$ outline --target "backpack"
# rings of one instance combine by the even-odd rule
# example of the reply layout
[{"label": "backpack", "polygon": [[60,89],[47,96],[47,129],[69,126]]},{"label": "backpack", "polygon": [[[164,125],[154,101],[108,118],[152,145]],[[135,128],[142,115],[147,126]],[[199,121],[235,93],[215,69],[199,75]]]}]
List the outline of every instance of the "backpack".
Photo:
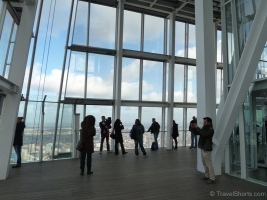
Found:
[{"label": "backpack", "polygon": [[129,135],[131,139],[136,139],[136,135],[134,125],[130,131],[130,134]]},{"label": "backpack", "polygon": [[156,142],[152,142],[151,147],[152,152],[153,151],[158,150],[158,146]]}]

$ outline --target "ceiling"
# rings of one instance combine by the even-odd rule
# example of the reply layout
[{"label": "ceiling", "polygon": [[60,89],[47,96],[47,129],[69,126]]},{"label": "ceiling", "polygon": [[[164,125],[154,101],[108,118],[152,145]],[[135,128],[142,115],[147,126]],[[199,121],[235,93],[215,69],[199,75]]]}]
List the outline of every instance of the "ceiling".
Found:
[{"label": "ceiling", "polygon": [[[174,11],[176,12],[176,20],[187,23],[194,24],[195,22],[195,6],[194,4],[195,0],[125,0],[125,4],[124,6],[126,10],[128,10],[146,14],[166,18]],[[22,10],[21,5],[25,0],[2,0],[8,2],[8,4],[13,6],[11,9],[10,5],[9,11],[14,13],[12,15],[16,22],[19,24],[19,22]],[[218,27],[220,30],[221,24],[220,0],[213,0],[213,16],[214,22],[217,22]],[[90,2],[113,7],[117,7],[118,1],[116,0],[83,0],[81,1]]]}]

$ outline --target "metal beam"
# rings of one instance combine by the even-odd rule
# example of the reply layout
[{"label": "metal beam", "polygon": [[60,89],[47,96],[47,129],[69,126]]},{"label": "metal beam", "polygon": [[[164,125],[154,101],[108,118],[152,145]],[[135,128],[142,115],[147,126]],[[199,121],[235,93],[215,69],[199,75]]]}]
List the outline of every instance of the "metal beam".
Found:
[{"label": "metal beam", "polygon": [[6,79],[1,76],[0,77],[0,90],[3,90],[1,91],[0,91],[1,93],[5,92],[4,93],[16,94],[18,91],[18,86],[10,81]]}]

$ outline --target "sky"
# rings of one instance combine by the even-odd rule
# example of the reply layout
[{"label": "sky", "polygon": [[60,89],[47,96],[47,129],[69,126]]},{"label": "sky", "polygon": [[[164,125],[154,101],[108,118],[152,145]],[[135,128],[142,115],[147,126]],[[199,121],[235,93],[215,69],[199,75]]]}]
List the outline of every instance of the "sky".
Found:
[{"label": "sky", "polygon": [[[43,11],[41,20],[36,52],[33,65],[33,73],[31,84],[30,98],[33,100],[43,100],[43,95],[47,95],[47,101],[57,101],[64,57],[64,49],[66,45],[66,39],[70,8],[71,1],[62,0],[52,1],[44,1]],[[88,54],[88,77],[86,94],[84,94],[86,57],[86,53],[76,52],[68,52],[66,61],[65,76],[63,88],[63,94],[69,97],[81,97],[94,98],[113,99],[113,93],[114,57],[106,55]],[[87,18],[88,16],[90,20],[89,27],[89,45],[104,48],[114,49],[115,43],[115,37],[116,9],[114,8],[91,4],[91,14],[87,16],[88,11],[88,3],[80,1],[78,6],[76,20],[72,20],[69,46],[72,42],[76,44],[86,45],[86,41],[88,26]],[[161,101],[162,97],[163,71],[163,63],[159,62],[143,60],[143,77],[142,100]],[[140,59],[123,58],[122,67],[122,99],[133,100],[137,100],[139,95]],[[155,53],[163,53],[164,20],[153,16],[145,15],[144,32],[144,51]],[[141,26],[141,14],[128,11],[125,11],[124,21],[123,44],[123,48],[140,51]],[[182,102],[184,97],[183,91],[184,71],[184,65],[176,65],[175,70],[175,88],[174,97],[175,101]],[[188,66],[188,94],[187,98],[188,102],[196,102],[196,71],[194,66]],[[175,55],[184,57],[184,24],[176,21],[176,32]],[[188,54],[190,58],[196,58],[196,53],[195,30],[193,25],[189,25],[189,45]],[[41,106],[34,103],[30,103],[27,115],[28,120],[35,123],[40,120],[39,111]],[[143,115],[146,120],[149,124],[153,116],[149,113],[159,110],[155,114],[160,121],[161,117],[161,108],[144,108]],[[48,116],[46,122],[54,122],[56,104],[46,104]],[[29,74],[31,62],[31,54],[29,54],[22,94],[26,94],[27,83],[29,79]],[[137,118],[137,108],[126,108],[122,108],[121,116],[132,116],[132,119]],[[95,106],[89,106],[91,112],[104,112],[100,109],[106,110],[105,106],[98,108]],[[220,33],[218,35],[218,60],[221,60],[220,50],[221,46]],[[189,111],[189,115],[196,115],[196,110]],[[23,103],[19,111],[20,116],[23,112]],[[182,112],[177,110],[177,119]],[[111,116],[111,106],[108,110]],[[183,121],[178,118],[176,121]],[[32,41],[31,48],[34,46]]]}]

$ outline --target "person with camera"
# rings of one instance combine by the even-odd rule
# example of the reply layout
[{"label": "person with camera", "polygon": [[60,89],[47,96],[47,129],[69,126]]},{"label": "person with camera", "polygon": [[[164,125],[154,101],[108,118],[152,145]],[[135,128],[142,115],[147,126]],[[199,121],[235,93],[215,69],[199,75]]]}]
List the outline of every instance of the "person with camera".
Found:
[{"label": "person with camera", "polygon": [[155,118],[152,118],[152,123],[150,127],[147,131],[148,132],[152,131],[151,132],[151,134],[154,134],[154,141],[158,147],[158,144],[157,139],[159,134],[160,126],[158,122],[156,122]]},{"label": "person with camera", "polygon": [[205,174],[203,178],[201,178],[203,181],[204,179],[207,184],[215,184],[215,176],[213,167],[211,159],[212,144],[212,140],[214,133],[214,131],[212,123],[212,119],[210,117],[207,117],[203,118],[203,126],[201,130],[197,125],[197,123],[193,123],[192,128],[195,134],[200,135],[198,144],[198,148],[201,149],[201,154],[203,165],[205,170]]},{"label": "person with camera", "polygon": [[124,127],[120,119],[117,119],[115,122],[113,127],[115,132],[115,155],[118,155],[119,154],[118,147],[119,142],[121,147],[122,153],[122,155],[124,155],[128,153],[127,151],[126,153],[123,143],[123,139],[121,131],[122,129],[123,131]]},{"label": "person with camera", "polygon": [[107,151],[108,153],[112,152],[110,151],[109,136],[109,130],[111,127],[111,119],[110,117],[106,120],[105,116],[103,116],[101,117],[102,121],[100,123],[99,121],[99,126],[101,130],[101,139],[100,150],[100,154],[102,154],[104,140],[106,139]]},{"label": "person with camera", "polygon": [[189,149],[196,148],[197,148],[197,136],[193,131],[192,126],[193,128],[193,124],[197,124],[197,120],[195,116],[193,116],[192,120],[190,122],[189,126],[189,130],[191,133],[191,147],[190,145]]}]

